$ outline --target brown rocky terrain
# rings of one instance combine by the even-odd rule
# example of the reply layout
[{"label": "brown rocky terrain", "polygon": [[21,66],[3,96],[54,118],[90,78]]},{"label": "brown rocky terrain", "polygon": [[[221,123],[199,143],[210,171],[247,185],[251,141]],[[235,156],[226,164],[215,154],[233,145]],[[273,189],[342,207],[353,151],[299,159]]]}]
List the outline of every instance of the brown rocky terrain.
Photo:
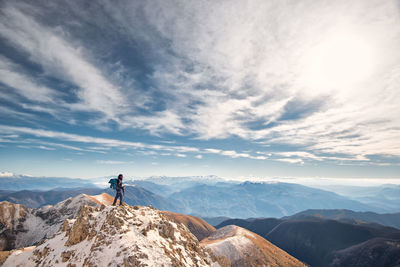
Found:
[{"label": "brown rocky terrain", "polygon": [[200,241],[216,231],[216,229],[202,219],[197,217],[188,215],[184,215],[177,213],[166,211],[162,211],[162,213],[170,219],[176,222],[177,223],[183,223],[197,238]]},{"label": "brown rocky terrain", "polygon": [[[99,205],[103,204],[106,205],[112,205],[114,200],[114,197],[106,193],[101,193],[103,194],[93,196],[89,195],[86,195],[87,197]],[[119,199],[118,202],[119,204]]]},{"label": "brown rocky terrain", "polygon": [[305,267],[306,265],[258,235],[243,228],[234,225],[230,225],[219,229],[210,236],[202,240],[202,245],[212,250],[213,253],[217,256],[226,256],[230,262],[232,267],[254,267],[267,266],[271,267],[276,266],[300,266]]}]

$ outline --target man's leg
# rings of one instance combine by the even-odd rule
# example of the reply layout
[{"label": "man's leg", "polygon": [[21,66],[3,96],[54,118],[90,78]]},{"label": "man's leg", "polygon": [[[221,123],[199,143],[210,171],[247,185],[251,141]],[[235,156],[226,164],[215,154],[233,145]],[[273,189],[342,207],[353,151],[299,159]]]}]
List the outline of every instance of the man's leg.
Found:
[{"label": "man's leg", "polygon": [[123,195],[124,194],[120,193],[120,205],[123,205]]},{"label": "man's leg", "polygon": [[113,206],[115,206],[118,196],[118,191],[114,199]]}]

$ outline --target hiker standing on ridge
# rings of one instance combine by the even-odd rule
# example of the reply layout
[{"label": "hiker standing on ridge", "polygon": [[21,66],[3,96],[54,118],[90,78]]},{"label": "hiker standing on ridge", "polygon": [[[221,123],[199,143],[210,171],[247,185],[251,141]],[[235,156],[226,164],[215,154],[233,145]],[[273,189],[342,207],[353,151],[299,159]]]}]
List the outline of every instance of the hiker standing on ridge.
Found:
[{"label": "hiker standing on ridge", "polygon": [[123,196],[122,192],[124,193],[125,188],[124,187],[122,184],[123,176],[122,174],[119,174],[116,183],[116,195],[113,204],[114,207],[117,201],[118,197],[120,198],[120,205],[124,204],[123,203]]}]

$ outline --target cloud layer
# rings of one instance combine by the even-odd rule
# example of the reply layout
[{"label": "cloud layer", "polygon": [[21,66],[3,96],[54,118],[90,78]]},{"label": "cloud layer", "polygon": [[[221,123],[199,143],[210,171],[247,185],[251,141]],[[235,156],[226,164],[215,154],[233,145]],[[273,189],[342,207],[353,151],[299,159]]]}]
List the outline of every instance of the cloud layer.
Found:
[{"label": "cloud layer", "polygon": [[[0,110],[1,115],[16,119],[2,122],[4,128],[12,134],[24,133],[38,137],[58,139],[58,145],[88,151],[104,151],[61,142],[77,142],[103,145],[107,147],[126,146],[132,148],[168,151],[181,156],[188,152],[180,146],[151,145],[144,142],[119,141],[112,138],[104,139],[80,135],[67,134],[48,123],[48,115],[53,124],[78,125],[93,127],[100,132],[121,131],[146,133],[156,138],[167,136],[191,143],[189,150],[201,160],[203,154],[216,154],[233,158],[244,158],[264,160],[272,158],[283,162],[302,164],[306,161],[373,162],[376,155],[391,162],[400,156],[400,89],[400,55],[397,50],[400,46],[399,9],[397,1],[362,0],[348,1],[197,1],[174,1],[104,1],[72,3],[68,1],[39,1],[35,3],[6,1],[1,4],[0,41],[6,48],[0,51],[0,98],[4,105]],[[373,66],[366,76],[355,82],[333,73],[336,81],[322,80],[314,65],[319,52],[329,48],[329,53],[345,54],[351,55],[351,51],[335,51],[331,44],[343,39],[371,46]],[[196,142],[229,140],[235,138],[252,147],[250,152],[238,149],[233,145],[229,149],[198,147]],[[360,66],[365,63],[352,62],[347,57],[337,64]],[[269,151],[265,145],[272,145],[275,151]],[[45,144],[41,144],[43,150],[49,147]]]}]

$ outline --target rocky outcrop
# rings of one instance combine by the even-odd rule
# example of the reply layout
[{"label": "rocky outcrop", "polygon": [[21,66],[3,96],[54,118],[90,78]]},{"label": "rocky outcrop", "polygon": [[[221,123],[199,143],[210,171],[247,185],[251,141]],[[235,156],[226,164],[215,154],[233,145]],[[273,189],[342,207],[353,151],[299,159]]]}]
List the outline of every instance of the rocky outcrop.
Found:
[{"label": "rocky outcrop", "polygon": [[4,251],[35,245],[39,243],[43,239],[52,237],[55,234],[66,219],[73,219],[84,205],[95,206],[100,206],[101,202],[90,199],[88,195],[83,194],[72,198],[67,199],[53,206],[47,206],[37,209],[32,210],[20,204],[15,204],[4,201],[0,203],[0,250]]},{"label": "rocky outcrop", "polygon": [[271,267],[296,266],[306,267],[307,266],[287,253],[256,234],[238,226],[230,225],[219,229],[207,238],[202,240],[201,244],[207,248],[211,249],[216,256],[225,256],[229,261],[232,267],[254,267],[267,266]]},{"label": "rocky outcrop", "polygon": [[24,223],[29,215],[31,211],[22,205],[18,204],[14,204],[6,201],[2,201],[4,202],[0,202],[0,250],[4,251],[5,250],[10,250],[16,247],[17,239],[17,234],[22,231],[25,231]]},{"label": "rocky outcrop", "polygon": [[184,215],[168,211],[162,211],[162,213],[170,219],[176,222],[177,223],[183,223],[197,238],[200,241],[211,234],[216,231],[216,229],[202,219],[197,217],[188,215]]},{"label": "rocky outcrop", "polygon": [[133,206],[122,206],[115,207],[103,205],[99,207],[84,206],[75,219],[67,219],[55,235],[38,246],[32,251],[11,254],[2,266],[17,266],[21,264],[25,266],[51,266],[63,263],[63,266],[188,266],[226,266],[220,258],[221,265],[210,251],[200,245],[197,239],[187,228],[184,224],[178,224],[171,220],[161,212],[153,208]]}]

